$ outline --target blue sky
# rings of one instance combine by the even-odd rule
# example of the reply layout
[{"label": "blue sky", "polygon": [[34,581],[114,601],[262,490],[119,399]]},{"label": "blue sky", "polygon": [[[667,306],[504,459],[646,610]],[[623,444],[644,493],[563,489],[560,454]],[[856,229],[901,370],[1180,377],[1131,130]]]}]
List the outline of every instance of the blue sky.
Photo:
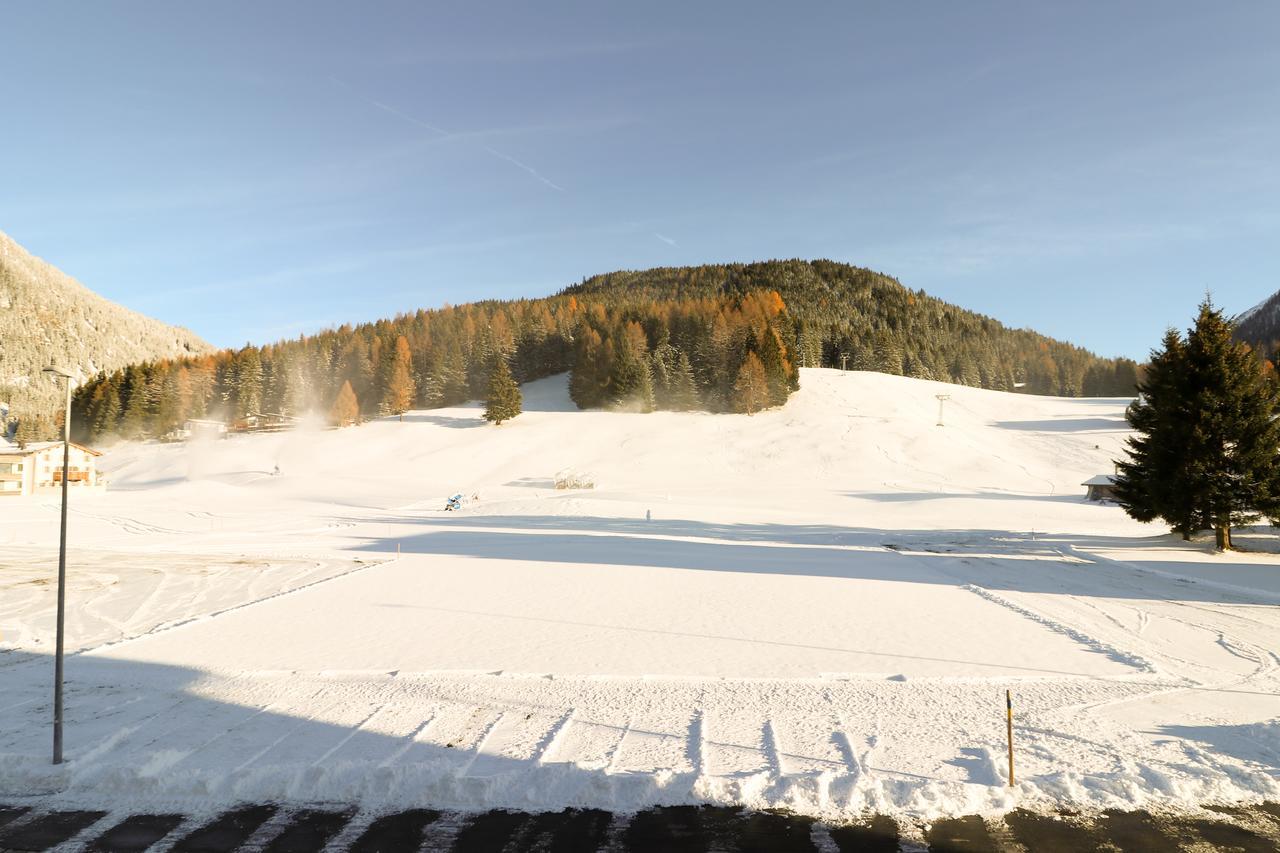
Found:
[{"label": "blue sky", "polygon": [[227,345],[257,343],[447,302],[547,294],[591,274],[617,269],[789,257],[824,257],[870,267],[957,304],[1113,355],[1144,357],[1167,325],[1186,326],[1205,291],[1234,313],[1280,289],[1280,4],[1274,3],[548,3],[116,3],[7,3],[0,17],[0,230],[109,298]]}]

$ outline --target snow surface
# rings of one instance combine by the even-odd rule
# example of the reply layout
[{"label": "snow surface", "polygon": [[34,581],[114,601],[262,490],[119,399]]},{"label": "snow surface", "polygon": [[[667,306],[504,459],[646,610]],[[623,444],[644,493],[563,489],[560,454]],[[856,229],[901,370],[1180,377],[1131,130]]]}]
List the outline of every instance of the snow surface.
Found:
[{"label": "snow surface", "polygon": [[[784,408],[749,416],[577,412],[561,376],[524,386],[526,413],[496,428],[473,406],[427,411],[339,431],[308,430],[191,445],[124,444],[101,458],[112,488],[72,503],[65,766],[48,765],[53,596],[58,517],[55,499],[7,500],[0,515],[0,795],[126,809],[213,809],[235,801],[344,802],[376,807],[634,808],[699,801],[785,808],[836,819],[871,810],[922,817],[1054,805],[1089,808],[1175,806],[1280,796],[1280,567],[1274,554],[1215,555],[1083,498],[1082,481],[1110,470],[1125,438],[1124,401],[1012,395],[876,374],[804,370],[801,389]],[[1015,696],[1018,786],[1005,785],[1004,690]],[[561,470],[590,471],[597,488],[557,492],[552,478]],[[475,495],[459,513],[442,512],[447,496]],[[1260,547],[1276,538],[1262,530],[1239,540]],[[943,427],[937,426],[937,392],[949,393]]]}]

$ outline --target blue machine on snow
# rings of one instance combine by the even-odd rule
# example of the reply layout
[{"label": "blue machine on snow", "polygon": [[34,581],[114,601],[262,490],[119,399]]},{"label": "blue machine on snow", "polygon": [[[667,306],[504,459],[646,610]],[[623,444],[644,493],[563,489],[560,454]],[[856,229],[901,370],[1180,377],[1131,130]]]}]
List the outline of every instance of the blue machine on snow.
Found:
[{"label": "blue machine on snow", "polygon": [[447,500],[445,511],[454,511],[462,509],[463,496],[459,493],[452,496]]}]

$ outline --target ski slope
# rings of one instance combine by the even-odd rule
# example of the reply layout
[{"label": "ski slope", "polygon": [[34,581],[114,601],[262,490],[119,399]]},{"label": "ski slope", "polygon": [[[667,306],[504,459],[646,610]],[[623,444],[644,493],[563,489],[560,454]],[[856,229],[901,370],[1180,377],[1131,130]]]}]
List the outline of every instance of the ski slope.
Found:
[{"label": "ski slope", "polygon": [[[836,819],[871,810],[922,817],[1034,807],[1181,807],[1279,796],[1280,750],[1280,567],[1273,553],[1218,555],[1083,499],[1082,480],[1109,471],[1124,441],[1123,400],[1059,399],[1006,394],[876,374],[804,370],[801,389],[784,408],[751,416],[687,413],[620,414],[574,410],[562,376],[524,386],[526,413],[496,428],[474,406],[420,412],[339,431],[309,430],[196,445],[122,444],[102,459],[112,485],[105,495],[76,498],[71,529],[66,766],[47,765],[57,502],[42,499],[0,506],[0,794],[121,808],[213,808],[236,801],[349,802],[374,807],[634,808],[699,801],[785,808]],[[1017,786],[1006,786],[1004,690],[1016,700]],[[592,475],[596,489],[557,492],[552,481],[564,469]],[[1248,547],[1274,550],[1275,536],[1263,529],[1238,537]],[[446,497],[468,495],[463,512],[442,512]],[[937,393],[951,394],[939,425]]]}]

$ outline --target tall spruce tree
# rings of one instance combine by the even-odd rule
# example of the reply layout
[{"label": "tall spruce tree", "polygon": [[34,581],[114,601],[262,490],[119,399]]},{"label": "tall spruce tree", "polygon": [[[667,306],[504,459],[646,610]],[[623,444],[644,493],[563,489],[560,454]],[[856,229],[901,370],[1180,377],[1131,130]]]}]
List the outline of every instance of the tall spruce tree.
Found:
[{"label": "tall spruce tree", "polygon": [[614,407],[646,413],[654,411],[655,405],[654,390],[649,359],[642,340],[642,334],[620,334],[617,356],[613,362],[609,377],[609,401]]},{"label": "tall spruce tree", "polygon": [[1119,461],[1115,489],[1118,502],[1132,518],[1146,522],[1162,519],[1187,540],[1202,524],[1190,478],[1190,461],[1193,456],[1192,433],[1195,402],[1190,395],[1185,342],[1180,332],[1170,328],[1166,333],[1160,349],[1153,351],[1144,381],[1138,387],[1141,396],[1126,409],[1126,417],[1135,434],[1128,439],[1129,459]]},{"label": "tall spruce tree", "polygon": [[1196,453],[1192,470],[1193,484],[1206,520],[1215,531],[1217,549],[1231,549],[1231,527],[1250,523],[1262,516],[1275,519],[1280,513],[1280,391],[1267,377],[1261,362],[1246,345],[1233,340],[1233,326],[1207,298],[1200,308],[1195,327],[1188,334],[1186,353],[1189,372],[1198,400],[1193,441]]},{"label": "tall spruce tree", "polygon": [[257,347],[247,346],[236,356],[233,386],[235,394],[235,414],[240,417],[260,412],[262,408],[264,375],[261,359]]},{"label": "tall spruce tree", "polygon": [[679,352],[676,367],[671,376],[670,397],[669,407],[676,411],[691,411],[699,408],[700,403],[695,376],[689,357],[685,352]]},{"label": "tall spruce tree", "polygon": [[1231,528],[1263,517],[1280,518],[1280,388],[1268,378],[1261,362],[1246,345],[1232,341],[1232,324],[1206,299],[1185,341],[1174,330],[1166,334],[1163,349],[1155,352],[1145,378],[1139,387],[1142,397],[1128,409],[1128,419],[1137,433],[1130,441],[1130,459],[1120,462],[1116,494],[1127,513],[1140,520],[1164,519],[1185,538],[1205,525],[1213,527],[1218,549],[1231,549]]},{"label": "tall spruce tree", "polygon": [[766,378],[768,393],[768,405],[775,406],[785,403],[790,392],[788,370],[781,342],[777,333],[772,326],[766,326],[761,333],[761,341],[758,351]]},{"label": "tall spruce tree", "polygon": [[519,415],[522,411],[522,394],[511,373],[505,357],[496,357],[489,378],[486,400],[485,419],[498,425]]}]

